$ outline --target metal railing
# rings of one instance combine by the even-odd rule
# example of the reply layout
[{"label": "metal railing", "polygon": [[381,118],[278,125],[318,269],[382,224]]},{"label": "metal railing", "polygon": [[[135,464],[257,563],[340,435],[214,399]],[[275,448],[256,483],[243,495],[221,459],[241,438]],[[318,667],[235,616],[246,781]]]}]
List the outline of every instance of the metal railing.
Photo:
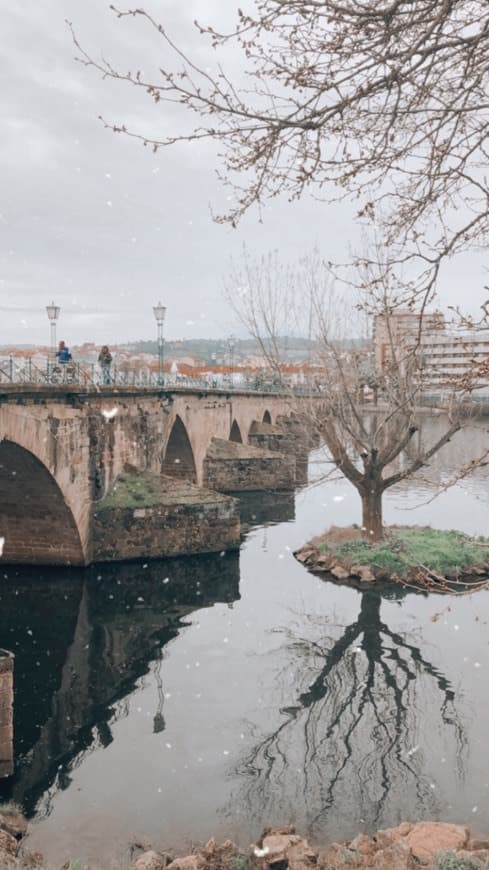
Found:
[{"label": "metal railing", "polygon": [[254,392],[280,394],[293,392],[297,396],[321,395],[317,388],[305,385],[295,387],[254,377],[243,378],[238,381],[232,379],[231,375],[218,378],[214,376],[204,377],[194,377],[170,373],[160,378],[158,373],[146,367],[131,370],[125,365],[113,364],[108,372],[94,363],[81,363],[73,361],[61,363],[51,358],[34,361],[28,357],[23,359],[17,356],[0,358],[0,384],[11,384],[40,386],[45,385],[70,385],[88,389],[95,389],[115,387],[128,387],[201,390]]}]

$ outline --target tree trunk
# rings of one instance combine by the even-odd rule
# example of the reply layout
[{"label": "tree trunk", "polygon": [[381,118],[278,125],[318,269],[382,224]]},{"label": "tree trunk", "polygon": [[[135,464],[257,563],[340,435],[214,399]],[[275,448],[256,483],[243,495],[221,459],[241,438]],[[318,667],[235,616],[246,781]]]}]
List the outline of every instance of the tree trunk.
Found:
[{"label": "tree trunk", "polygon": [[362,504],[362,527],[365,531],[365,537],[370,541],[378,541],[383,539],[382,502],[382,489],[372,487],[366,492],[361,494]]}]

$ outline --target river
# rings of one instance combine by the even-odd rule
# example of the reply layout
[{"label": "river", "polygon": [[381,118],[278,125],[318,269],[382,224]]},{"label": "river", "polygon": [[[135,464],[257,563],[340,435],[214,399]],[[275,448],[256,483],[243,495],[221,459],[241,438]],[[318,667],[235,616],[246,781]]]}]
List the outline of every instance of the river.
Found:
[{"label": "river", "polygon": [[[49,867],[60,867],[66,859],[79,859],[104,870],[128,866],[130,839],[179,850],[208,837],[233,838],[246,848],[267,824],[293,823],[314,841],[352,837],[357,832],[422,818],[468,822],[477,832],[489,834],[488,680],[489,668],[489,592],[455,596],[361,592],[312,576],[293,558],[293,550],[332,524],[345,525],[360,519],[357,493],[343,480],[320,480],[323,471],[329,468],[321,451],[313,452],[310,464],[310,484],[292,496],[258,495],[243,506],[249,526],[238,553],[70,570],[4,568],[0,596],[0,646],[15,651],[15,777],[0,782],[0,797],[18,799],[32,819],[27,847],[43,852]],[[390,523],[425,524],[489,535],[489,493],[487,468],[432,499],[459,463],[487,446],[487,432],[481,427],[457,436],[418,478],[385,495],[385,520]]]}]

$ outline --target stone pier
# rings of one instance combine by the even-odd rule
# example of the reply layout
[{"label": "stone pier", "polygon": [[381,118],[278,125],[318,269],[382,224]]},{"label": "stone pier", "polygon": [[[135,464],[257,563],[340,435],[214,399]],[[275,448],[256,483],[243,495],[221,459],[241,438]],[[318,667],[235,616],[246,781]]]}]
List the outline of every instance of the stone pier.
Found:
[{"label": "stone pier", "polygon": [[307,482],[308,455],[310,447],[310,438],[303,425],[296,424],[292,427],[288,427],[286,418],[281,418],[276,425],[265,423],[254,423],[249,434],[249,444],[258,448],[295,457],[296,465],[296,484],[303,484]]},{"label": "stone pier", "polygon": [[144,558],[156,558],[231,550],[239,547],[240,537],[239,505],[236,499],[197,486],[190,481],[128,469],[114,482],[108,495],[95,506],[93,517],[93,561],[98,562]]},{"label": "stone pier", "polygon": [[14,770],[13,759],[13,677],[14,655],[5,650],[0,649],[0,778],[11,776]]},{"label": "stone pier", "polygon": [[283,454],[239,443],[213,437],[204,462],[204,486],[220,492],[249,492],[261,490],[290,491],[294,489],[296,482],[295,456],[288,454]]}]

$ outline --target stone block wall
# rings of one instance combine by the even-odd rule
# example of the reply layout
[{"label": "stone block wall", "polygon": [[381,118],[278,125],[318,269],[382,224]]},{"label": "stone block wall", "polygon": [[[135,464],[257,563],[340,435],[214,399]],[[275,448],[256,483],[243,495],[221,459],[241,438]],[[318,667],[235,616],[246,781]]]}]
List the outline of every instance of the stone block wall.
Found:
[{"label": "stone block wall", "polygon": [[0,778],[10,776],[13,772],[13,672],[14,658],[12,654],[4,650],[0,650]]},{"label": "stone block wall", "polygon": [[248,460],[204,460],[204,486],[222,492],[240,492],[264,490],[293,490],[296,482],[295,460],[293,456],[278,456],[273,458]]},{"label": "stone block wall", "polygon": [[298,447],[301,445],[308,451],[319,447],[321,443],[320,433],[317,423],[312,414],[310,418],[303,416],[291,416],[279,415],[275,424],[286,433],[293,436]]},{"label": "stone block wall", "polygon": [[209,553],[238,548],[240,540],[239,504],[236,499],[196,487],[191,483],[156,475],[131,473],[120,477],[106,500],[97,505],[93,518],[92,558],[94,562],[143,558],[158,558],[200,553]]},{"label": "stone block wall", "polygon": [[310,448],[309,439],[304,436],[301,432],[294,428],[274,426],[274,425],[263,423],[254,426],[250,432],[248,441],[251,445],[262,449],[281,452],[295,455],[302,460],[307,459],[308,453]]},{"label": "stone block wall", "polygon": [[122,508],[110,509],[99,512],[94,520],[93,556],[94,562],[143,558],[158,558],[200,553],[209,553],[238,548],[240,537],[239,508],[237,500],[229,498],[222,500],[217,500],[203,504],[180,504],[135,508]]},{"label": "stone block wall", "polygon": [[297,431],[285,429],[266,423],[254,425],[248,437],[250,445],[262,449],[295,457],[296,463],[296,485],[307,483],[307,473],[309,445]]},{"label": "stone block wall", "polygon": [[280,490],[290,491],[294,489],[296,481],[296,464],[294,456],[262,450],[240,444],[213,439],[212,443],[204,462],[204,486],[222,492],[246,492],[261,490]]}]

